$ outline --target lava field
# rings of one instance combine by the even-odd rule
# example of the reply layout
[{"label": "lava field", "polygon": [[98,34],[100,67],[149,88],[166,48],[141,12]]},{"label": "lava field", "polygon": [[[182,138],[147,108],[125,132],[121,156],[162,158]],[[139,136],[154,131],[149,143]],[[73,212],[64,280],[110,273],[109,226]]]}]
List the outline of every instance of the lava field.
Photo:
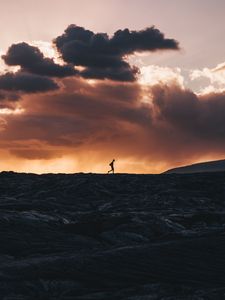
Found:
[{"label": "lava field", "polygon": [[0,300],[36,300],[40,299],[61,300],[108,300],[205,299],[225,299],[225,173],[140,175],[132,174],[50,174],[40,175],[9,172],[1,172],[0,177]]}]

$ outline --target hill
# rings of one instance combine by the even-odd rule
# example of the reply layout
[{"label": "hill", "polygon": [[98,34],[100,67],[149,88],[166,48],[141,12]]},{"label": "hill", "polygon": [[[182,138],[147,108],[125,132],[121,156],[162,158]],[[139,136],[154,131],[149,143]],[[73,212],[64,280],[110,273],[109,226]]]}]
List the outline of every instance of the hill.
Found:
[{"label": "hill", "polygon": [[225,171],[225,160],[216,160],[218,161],[214,161],[199,163],[190,165],[176,168],[171,169],[163,173],[168,174],[176,173],[178,174],[193,173],[210,172],[214,172]]},{"label": "hill", "polygon": [[63,300],[80,299],[102,300],[107,299],[131,300],[140,299],[224,299],[225,291],[225,236],[224,232],[225,216],[225,173],[209,173],[180,175],[175,174],[149,175],[137,175],[117,174],[113,175],[83,174],[50,174],[44,175],[8,173],[3,171],[0,175],[0,281],[0,299],[59,299]]}]

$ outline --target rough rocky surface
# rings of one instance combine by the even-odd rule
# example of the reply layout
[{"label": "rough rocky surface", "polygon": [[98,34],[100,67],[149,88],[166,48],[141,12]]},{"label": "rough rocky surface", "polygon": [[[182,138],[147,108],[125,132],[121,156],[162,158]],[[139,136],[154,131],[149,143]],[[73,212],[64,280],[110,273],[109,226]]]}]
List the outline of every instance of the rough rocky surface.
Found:
[{"label": "rough rocky surface", "polygon": [[18,174],[10,172],[1,172],[0,177],[0,299],[6,300],[39,299],[83,300],[116,299],[130,300],[181,299],[225,299],[225,173],[210,173],[179,175],[137,175],[117,174],[113,175],[75,174],[67,175],[63,174],[51,175]]}]

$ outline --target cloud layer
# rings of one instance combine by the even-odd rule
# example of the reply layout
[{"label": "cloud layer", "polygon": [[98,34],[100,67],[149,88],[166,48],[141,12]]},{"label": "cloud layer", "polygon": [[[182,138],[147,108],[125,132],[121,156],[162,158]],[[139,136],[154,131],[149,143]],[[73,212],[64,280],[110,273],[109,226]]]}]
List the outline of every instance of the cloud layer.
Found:
[{"label": "cloud layer", "polygon": [[[107,161],[114,158],[124,166],[120,171],[130,171],[141,172],[162,171],[169,167],[200,160],[207,157],[218,158],[225,154],[225,92],[215,92],[199,95],[186,88],[179,68],[171,69],[167,67],[149,66],[141,69],[142,80],[136,80],[138,68],[130,66],[125,57],[138,51],[154,51],[180,48],[174,39],[166,39],[162,33],[153,27],[140,31],[119,30],[111,38],[104,34],[97,34],[75,25],[68,27],[63,34],[55,39],[54,43],[64,60],[63,64],[58,64],[52,59],[44,57],[39,48],[22,43],[12,45],[3,57],[8,66],[20,66],[19,71],[0,74],[0,151],[11,160],[29,162],[30,169],[35,161],[45,161],[45,167],[48,161],[70,163],[74,161],[78,162],[72,171],[103,171]],[[100,80],[86,80],[86,78],[96,78]],[[60,166],[55,165],[55,170],[60,170]]]},{"label": "cloud layer", "polygon": [[[141,164],[136,166],[136,171],[142,172],[144,168],[138,169],[143,162],[150,165],[164,162],[165,167],[195,160],[212,155],[222,155],[225,151],[225,143],[224,139],[225,129],[225,94],[213,94],[205,96],[198,96],[192,92],[177,85],[157,85],[146,89],[137,84],[124,83],[118,84],[106,83],[90,84],[81,79],[66,79],[64,83],[64,90],[53,94],[32,95],[23,97],[23,106],[26,112],[16,115],[10,115],[5,118],[7,125],[0,133],[3,149],[5,144],[10,153],[19,158],[34,159],[52,159],[64,155],[78,159],[86,155],[86,163],[90,165],[89,158],[90,152],[96,159],[93,164],[115,157],[124,160],[138,162]],[[150,170],[147,164],[146,170]],[[145,101],[141,101],[145,96]]]}]

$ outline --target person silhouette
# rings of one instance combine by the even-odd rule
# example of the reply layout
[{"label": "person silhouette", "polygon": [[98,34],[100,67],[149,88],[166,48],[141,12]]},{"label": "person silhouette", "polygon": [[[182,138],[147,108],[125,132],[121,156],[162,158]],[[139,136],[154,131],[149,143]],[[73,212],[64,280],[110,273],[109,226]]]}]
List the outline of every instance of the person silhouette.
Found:
[{"label": "person silhouette", "polygon": [[114,175],[114,165],[115,159],[113,159],[111,163],[108,165],[112,167],[111,168],[108,172],[108,175],[111,171]]}]

